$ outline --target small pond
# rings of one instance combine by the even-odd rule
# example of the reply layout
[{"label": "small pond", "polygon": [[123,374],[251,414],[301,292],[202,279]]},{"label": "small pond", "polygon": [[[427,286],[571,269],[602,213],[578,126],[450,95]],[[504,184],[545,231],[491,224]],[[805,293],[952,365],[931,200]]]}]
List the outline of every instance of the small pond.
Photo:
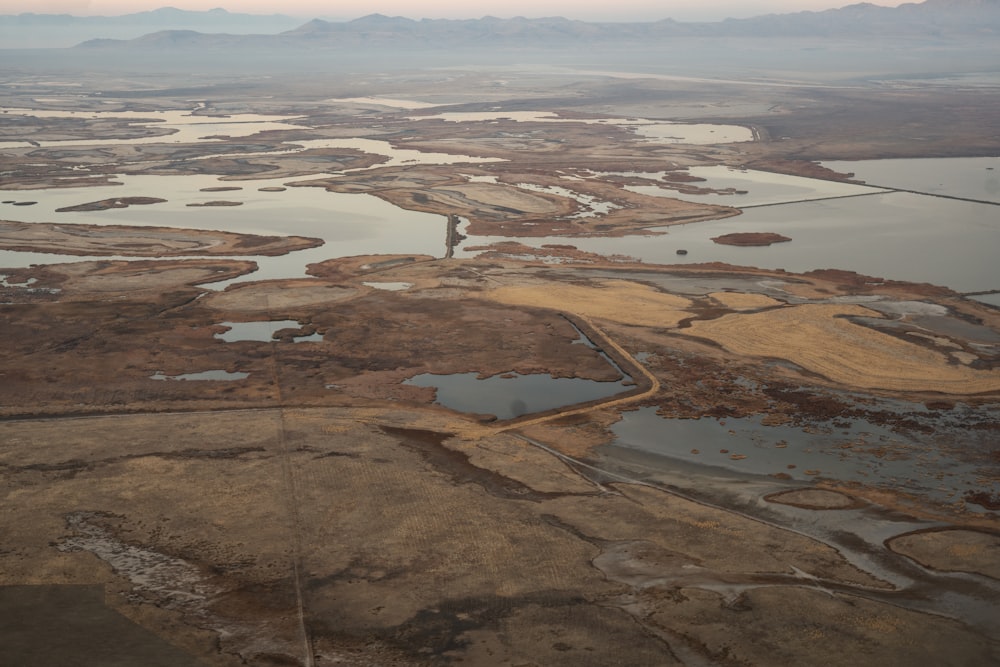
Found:
[{"label": "small pond", "polygon": [[624,384],[631,379],[615,382],[601,382],[577,378],[556,378],[547,374],[530,374],[524,375],[512,373],[482,378],[475,372],[444,375],[424,373],[405,380],[404,384],[422,387],[431,387],[437,389],[435,403],[457,411],[476,414],[492,414],[501,420],[605,398],[634,389],[631,384]]},{"label": "small pond", "polygon": [[[229,342],[247,341],[266,342],[275,342],[274,335],[279,331],[285,329],[300,329],[303,325],[294,320],[284,320],[280,321],[228,322],[219,323],[223,326],[230,327],[226,332],[216,333],[214,337]],[[307,335],[293,337],[293,342],[320,342],[324,339],[320,332]]]}]

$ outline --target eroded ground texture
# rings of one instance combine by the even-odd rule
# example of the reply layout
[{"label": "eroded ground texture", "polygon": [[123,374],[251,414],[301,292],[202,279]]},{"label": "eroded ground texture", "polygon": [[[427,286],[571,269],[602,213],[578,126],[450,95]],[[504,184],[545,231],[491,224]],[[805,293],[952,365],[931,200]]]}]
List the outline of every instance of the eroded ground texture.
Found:
[{"label": "eroded ground texture", "polygon": [[[728,165],[847,180],[809,160],[913,156],[907,137],[925,134],[924,156],[983,154],[1000,133],[981,126],[995,89],[725,87],[678,81],[559,77],[530,72],[504,82],[460,71],[428,92],[431,73],[317,84],[306,76],[193,91],[183,85],[146,94],[132,82],[81,82],[102,98],[64,97],[55,110],[283,114],[293,127],[177,144],[155,143],[156,124],[73,116],[5,118],[3,189],[19,192],[0,224],[2,248],[47,254],[0,271],[0,664],[175,665],[985,665],[999,663],[1000,547],[1000,311],[943,286],[899,282],[830,268],[800,273],[715,263],[660,265],[580,250],[574,240],[740,215],[736,207],[684,201],[702,190],[687,166]],[[249,192],[369,192],[404,209],[440,214],[440,251],[342,256],[336,239],[220,232],[187,226],[181,213],[168,223],[129,225],[128,211],[170,205],[165,192],[106,199],[87,192],[122,175],[223,176],[194,202],[216,208]],[[719,144],[646,142],[633,127],[588,121],[608,116],[727,123],[746,129],[752,139]],[[544,405],[525,392],[455,407],[432,382],[462,375],[503,383],[542,378]],[[56,190],[77,192],[75,215],[122,209],[119,227],[18,218]],[[326,251],[296,276],[256,280],[252,272],[262,256]],[[486,112],[493,107],[559,112],[548,119],[491,118],[465,123],[430,117],[439,110]],[[324,143],[337,137],[374,139],[439,157],[428,162]],[[31,77],[4,90],[11,108],[38,108],[47,83]],[[413,97],[438,109],[401,109],[360,96]],[[653,196],[629,189],[651,173],[672,196]],[[454,253],[467,234],[486,238],[478,252]],[[886,110],[902,109],[909,125],[886,123]],[[556,235],[565,242],[531,245],[530,238]],[[233,211],[252,217],[253,197]],[[450,165],[448,154],[479,159]]]}]

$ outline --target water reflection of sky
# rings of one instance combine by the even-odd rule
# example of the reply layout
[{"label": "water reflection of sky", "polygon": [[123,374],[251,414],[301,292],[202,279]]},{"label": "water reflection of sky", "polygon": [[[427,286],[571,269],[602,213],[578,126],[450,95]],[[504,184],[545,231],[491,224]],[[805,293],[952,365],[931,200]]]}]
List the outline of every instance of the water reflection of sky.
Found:
[{"label": "water reflection of sky", "polygon": [[[965,292],[1000,288],[995,252],[1000,245],[1000,217],[995,206],[906,193],[878,194],[870,187],[716,166],[691,168],[689,173],[708,179],[696,186],[745,190],[747,194],[678,195],[686,200],[750,207],[734,218],[670,227],[663,236],[638,235],[615,238],[520,238],[527,245],[570,243],[585,251],[635,257],[645,262],[664,264],[718,262],[798,272],[826,268],[844,269],[889,279],[933,283]],[[0,205],[0,218],[20,221],[165,226],[277,235],[299,235],[325,239],[326,245],[276,258],[254,258],[261,268],[248,279],[302,277],[308,263],[344,256],[386,253],[444,255],[444,216],[408,211],[369,195],[332,193],[320,188],[289,188],[282,192],[260,192],[258,188],[282,186],[296,178],[225,181],[211,175],[117,176],[122,185],[0,192],[0,200],[40,202],[33,206]],[[1000,158],[962,158],[942,160],[893,160],[825,163],[830,167],[882,185],[1000,200]],[[355,138],[295,141],[289,152],[316,147],[352,148],[389,156],[392,164],[439,164],[478,159],[394,148],[385,141]],[[168,123],[184,130],[201,127],[205,120],[244,130],[285,117],[242,115],[217,120],[174,111],[160,112]],[[57,208],[104,199],[132,196],[167,198],[167,203],[93,212],[55,213]],[[775,232],[791,237],[793,241],[760,248],[724,246],[710,241],[716,235],[753,231]],[[16,267],[53,262],[58,255],[0,251],[0,266]],[[523,120],[558,120],[545,112],[498,112],[438,115],[441,119],[507,117]],[[642,174],[651,184],[628,186],[632,191],[660,196],[679,196],[654,184],[659,174]],[[191,207],[187,205],[220,199],[242,202],[236,207]],[[463,246],[470,247],[513,238],[470,236]],[[140,121],[158,113],[121,112],[117,115]],[[243,190],[210,193],[201,188],[239,185]],[[864,194],[858,197],[773,205],[766,204]],[[654,127],[653,120],[628,120],[637,127]],[[583,200],[600,214],[599,202]],[[476,255],[458,248],[456,257]],[[589,119],[581,122],[611,122],[616,119]],[[38,112],[70,116],[72,112]]]},{"label": "water reflection of sky", "polygon": [[[627,255],[648,263],[681,264],[719,261],[737,265],[801,272],[828,268],[848,270],[887,279],[929,283],[950,287],[959,291],[976,291],[1000,288],[1000,266],[995,259],[1000,237],[996,206],[937,198],[905,192],[747,209],[737,217],[660,228],[661,236],[634,235],[615,238],[585,238],[545,237],[519,240],[537,247],[544,244],[569,243],[587,252]],[[774,232],[793,238],[791,242],[762,247],[738,247],[715,244],[711,238],[735,232]],[[512,239],[500,237],[470,237],[463,247]],[[689,252],[681,257],[675,253],[682,248]],[[468,256],[476,253],[460,252],[455,256]]]},{"label": "water reflection of sky", "polygon": [[718,190],[732,189],[739,192],[729,193],[681,194],[668,183],[659,180],[666,172],[650,174],[621,174],[626,176],[648,178],[653,182],[649,185],[630,185],[625,188],[630,191],[655,196],[677,198],[693,202],[738,207],[755,206],[876,193],[884,190],[853,184],[745,169],[721,166],[691,167],[686,171],[692,176],[706,179],[702,182],[675,184],[681,187],[694,187]]},{"label": "water reflection of sky", "polygon": [[[290,122],[300,117],[276,115],[242,114],[227,116],[194,115],[188,110],[136,111],[79,111],[0,108],[0,112],[12,116],[20,115],[41,118],[56,118],[90,120],[124,120],[133,126],[143,126],[159,131],[166,129],[171,130],[171,134],[127,139],[88,139],[76,138],[61,140],[45,140],[36,142],[43,147],[65,147],[83,145],[122,145],[164,143],[197,143],[211,140],[204,138],[212,136],[246,137],[268,130],[310,129]],[[0,147],[23,147],[27,141],[0,141]]]},{"label": "water reflection of sky", "polygon": [[828,423],[805,429],[794,425],[761,426],[760,417],[715,419],[667,419],[656,414],[656,408],[642,408],[623,414],[621,421],[611,428],[615,438],[614,445],[691,463],[767,477],[779,473],[801,481],[823,478],[887,487],[931,497],[944,502],[959,501],[968,490],[1000,493],[1000,482],[984,480],[981,473],[983,465],[960,460],[947,433],[923,437],[898,433],[863,420],[849,420],[834,426]]},{"label": "water reflection of sky", "polygon": [[[31,198],[40,202],[37,206],[10,208],[19,221],[178,227],[271,235],[295,235],[325,239],[325,245],[276,257],[253,257],[260,268],[246,280],[272,279],[305,276],[306,265],[335,257],[385,253],[444,255],[446,224],[444,216],[401,209],[372,195],[333,193],[317,187],[294,187],[281,192],[259,192],[260,187],[279,186],[294,179],[282,179],[224,182],[213,176],[142,176],[119,177],[123,185],[81,188],[58,188],[30,191],[0,191],[0,200]],[[162,197],[168,202],[102,211],[56,213],[56,208],[105,199],[134,196]],[[65,257],[53,254],[0,251],[0,266],[15,267],[65,261]],[[191,207],[186,204],[211,200],[241,201],[244,205],[232,207]],[[242,191],[202,192],[201,187],[240,186]],[[0,216],[7,214],[8,206],[0,206]]]},{"label": "water reflection of sky", "polygon": [[[917,191],[925,193],[953,196],[1000,203],[1000,157],[972,158],[885,159],[881,160],[823,162],[822,165],[839,172],[854,172],[854,178],[876,185]],[[995,218],[1000,219],[1000,211],[994,213]]]},{"label": "water reflection of sky", "polygon": [[436,389],[436,403],[456,411],[477,414],[493,414],[499,419],[506,419],[604,398],[633,389],[618,382],[600,382],[577,378],[556,378],[546,374],[511,374],[480,379],[477,372],[444,375],[425,373],[406,380],[404,384],[422,387],[432,387]]}]

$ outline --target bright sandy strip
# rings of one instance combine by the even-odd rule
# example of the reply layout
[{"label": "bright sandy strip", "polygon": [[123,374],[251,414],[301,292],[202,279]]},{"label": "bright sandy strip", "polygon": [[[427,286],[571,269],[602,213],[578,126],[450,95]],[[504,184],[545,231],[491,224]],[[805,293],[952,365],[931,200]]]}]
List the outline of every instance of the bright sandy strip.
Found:
[{"label": "bright sandy strip", "polygon": [[906,391],[963,394],[1000,391],[1000,371],[978,371],[962,366],[949,365],[945,355],[853,323],[839,316],[847,315],[877,317],[878,313],[859,306],[809,304],[744,315],[735,314],[708,321],[695,321],[685,333],[715,341],[730,351],[738,354],[785,359],[838,383],[853,387]]},{"label": "bright sandy strip", "polygon": [[691,305],[690,299],[659,292],[651,287],[638,283],[620,280],[609,280],[601,283],[599,287],[591,287],[547,282],[537,285],[502,287],[485,293],[487,298],[506,304],[543,307],[626,324],[657,328],[674,327],[684,318],[691,316],[685,309]]}]

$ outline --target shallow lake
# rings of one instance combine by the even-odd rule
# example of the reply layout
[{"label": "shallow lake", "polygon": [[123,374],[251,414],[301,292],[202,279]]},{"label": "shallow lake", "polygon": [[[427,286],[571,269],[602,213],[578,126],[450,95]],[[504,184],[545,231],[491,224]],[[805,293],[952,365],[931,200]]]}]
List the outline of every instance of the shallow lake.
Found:
[{"label": "shallow lake", "polygon": [[[1000,267],[995,256],[1000,244],[1000,218],[996,206],[897,192],[884,194],[752,208],[733,218],[659,228],[665,235],[610,238],[584,238],[546,237],[519,240],[533,246],[568,243],[588,252],[628,255],[649,263],[680,264],[718,261],[732,264],[798,272],[829,268],[849,270],[876,277],[944,285],[962,292],[1000,288]],[[710,238],[734,232],[774,232],[790,237],[793,241],[765,247],[738,247],[715,244]],[[509,240],[502,237],[470,237],[462,247]],[[676,255],[678,249],[688,250],[687,256]],[[460,249],[456,256],[473,255]]]},{"label": "shallow lake", "polygon": [[981,490],[990,493],[1000,492],[1000,482],[983,480],[982,465],[961,460],[954,450],[954,438],[945,433],[922,437],[894,432],[885,427],[859,420],[836,424],[826,423],[807,429],[792,425],[762,426],[759,417],[715,419],[667,419],[656,414],[656,408],[649,407],[623,413],[622,420],[611,428],[615,438],[612,445],[689,463],[762,476],[781,474],[802,481],[825,478],[876,486],[882,485],[931,497],[944,502],[959,501],[965,492]]},{"label": "shallow lake", "polygon": [[[1000,289],[1000,269],[995,256],[1000,244],[1000,210],[994,205],[902,192],[879,193],[863,186],[717,167],[696,167],[690,172],[707,178],[706,186],[748,190],[746,195],[696,195],[682,198],[748,206],[739,217],[656,229],[666,234],[603,238],[534,237],[517,239],[531,246],[570,243],[590,253],[627,255],[649,263],[678,264],[716,261],[797,272],[828,268],[850,270],[877,277],[943,285],[964,293]],[[0,203],[0,218],[20,221],[172,226],[274,235],[300,235],[325,239],[326,245],[280,257],[255,257],[260,269],[248,277],[213,285],[219,288],[237,281],[303,277],[306,264],[336,257],[370,254],[421,254],[445,256],[446,219],[442,216],[404,210],[370,195],[334,193],[315,187],[290,187],[281,192],[261,192],[259,188],[280,187],[297,178],[221,181],[213,175],[167,176],[140,175],[118,177],[124,185],[87,188],[56,188],[27,191],[0,191],[0,201],[38,200],[38,205],[21,207]],[[947,187],[963,193],[960,184],[973,178],[968,174],[985,174],[994,157],[954,160],[911,160],[913,173],[924,174],[945,167],[965,175]],[[391,155],[395,163],[463,158],[392,149],[387,142],[364,139],[333,139],[316,141]],[[55,213],[56,208],[104,199],[130,196],[163,197],[167,203],[93,212]],[[776,232],[792,238],[791,242],[764,247],[737,247],[714,244],[712,237],[735,232]],[[0,268],[57,262],[58,255],[0,251]],[[513,238],[470,236],[454,254],[462,258],[477,255],[461,249]],[[236,207],[191,207],[186,205],[218,199],[242,202]],[[862,173],[867,163],[828,163],[839,170]],[[588,215],[601,215],[606,203],[587,199]],[[211,193],[202,188],[238,185],[242,190]],[[670,196],[675,193],[650,184],[656,195]],[[822,200],[771,205],[791,198]],[[915,187],[920,184],[908,176],[905,184]],[[573,196],[572,188],[552,192]]]},{"label": "shallow lake", "polygon": [[[124,185],[83,188],[56,188],[31,191],[31,196],[41,202],[36,206],[15,209],[0,205],[0,217],[27,222],[53,222],[177,227],[208,230],[219,230],[268,235],[299,235],[325,239],[326,245],[277,257],[254,257],[260,269],[242,280],[259,280],[305,276],[305,265],[334,257],[386,253],[444,255],[447,219],[443,216],[404,210],[368,194],[333,193],[317,187],[293,187],[280,192],[260,192],[258,188],[279,186],[293,179],[242,181],[219,181],[215,176],[128,176],[119,178]],[[56,208],[105,199],[131,196],[165,197],[166,203],[90,212],[55,212]],[[16,267],[65,261],[67,257],[50,254],[0,251],[0,267]],[[243,202],[240,207],[191,207],[186,205],[216,199]],[[241,186],[243,190],[222,192],[202,192],[202,187]],[[0,191],[0,200],[13,199],[24,192]]]},{"label": "shallow lake", "polygon": [[[859,161],[828,161],[820,164],[839,172],[853,172],[856,180],[862,180],[873,185],[911,190],[930,194],[943,195],[1000,203],[1000,157],[973,158],[890,159]],[[1000,209],[994,215],[1000,219]]]}]

